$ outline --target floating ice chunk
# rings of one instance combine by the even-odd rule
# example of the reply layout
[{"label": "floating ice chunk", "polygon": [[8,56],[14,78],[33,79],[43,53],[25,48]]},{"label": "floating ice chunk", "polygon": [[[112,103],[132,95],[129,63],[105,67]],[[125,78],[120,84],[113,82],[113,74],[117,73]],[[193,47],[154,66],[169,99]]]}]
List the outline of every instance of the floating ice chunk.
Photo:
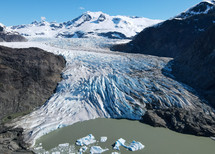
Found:
[{"label": "floating ice chunk", "polygon": [[85,137],[81,138],[76,141],[76,145],[83,146],[84,145],[88,145],[96,142],[95,137],[91,134],[90,134]]},{"label": "floating ice chunk", "polygon": [[107,141],[107,137],[101,137],[100,142],[106,142]]},{"label": "floating ice chunk", "polygon": [[116,141],[114,146],[113,149],[118,150],[120,150],[120,148],[118,147],[122,146],[131,151],[135,151],[140,150],[144,148],[144,144],[143,146],[140,142],[132,141],[132,143],[128,146],[125,145],[126,140],[125,140],[121,138]]},{"label": "floating ice chunk", "polygon": [[58,151],[54,152],[51,153],[53,154],[60,154],[60,152]]},{"label": "floating ice chunk", "polygon": [[114,146],[113,149],[118,150],[120,150],[120,148],[118,147],[123,146],[125,147],[125,141],[127,141],[121,138],[116,141]]},{"label": "floating ice chunk", "polygon": [[68,147],[69,145],[69,143],[63,143],[65,144],[60,144],[57,146],[62,147]]},{"label": "floating ice chunk", "polygon": [[88,148],[85,146],[81,147],[79,150],[80,154],[84,153],[84,151],[85,153]]},{"label": "floating ice chunk", "polygon": [[121,153],[115,152],[110,153],[113,154],[119,154]]},{"label": "floating ice chunk", "polygon": [[133,151],[137,151],[143,149],[145,146],[139,142],[133,141],[132,142],[128,147],[127,145],[127,148],[128,150]]},{"label": "floating ice chunk", "polygon": [[99,154],[109,150],[108,148],[104,149],[103,149],[99,146],[93,146],[92,148],[91,146],[90,153],[93,154]]},{"label": "floating ice chunk", "polygon": [[215,141],[215,137],[210,137],[211,139]]},{"label": "floating ice chunk", "polygon": [[43,149],[41,146],[39,147],[34,148],[34,150],[39,150]]}]

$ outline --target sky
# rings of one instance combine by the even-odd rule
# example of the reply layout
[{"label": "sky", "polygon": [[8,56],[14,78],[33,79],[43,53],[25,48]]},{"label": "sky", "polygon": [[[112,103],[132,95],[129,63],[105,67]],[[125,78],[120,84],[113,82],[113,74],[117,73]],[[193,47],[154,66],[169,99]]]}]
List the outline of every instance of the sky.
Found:
[{"label": "sky", "polygon": [[189,8],[202,1],[200,0],[1,0],[0,17],[0,22],[7,26],[17,25],[24,24],[29,24],[35,20],[40,21],[42,17],[48,21],[65,22],[73,19],[79,16],[83,13],[89,11],[101,11],[110,15],[115,15],[136,16],[149,18],[154,19],[160,19],[165,20],[176,15]]}]

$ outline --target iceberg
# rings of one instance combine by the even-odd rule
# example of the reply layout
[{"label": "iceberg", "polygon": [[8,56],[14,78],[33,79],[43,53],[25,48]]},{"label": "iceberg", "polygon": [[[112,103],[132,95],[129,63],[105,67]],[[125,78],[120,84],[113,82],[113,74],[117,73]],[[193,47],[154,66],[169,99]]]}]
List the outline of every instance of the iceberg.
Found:
[{"label": "iceberg", "polygon": [[135,151],[142,150],[145,146],[139,142],[133,141],[132,142],[128,147],[127,145],[127,149],[131,151]]},{"label": "iceberg", "polygon": [[215,137],[210,137],[211,139],[215,141]]},{"label": "iceberg", "polygon": [[81,147],[79,150],[79,154],[81,154],[85,152],[87,151],[85,150],[89,149],[85,146]]},{"label": "iceberg", "polygon": [[125,140],[121,138],[116,141],[114,146],[113,149],[118,150],[120,150],[120,148],[118,147],[122,146],[127,149],[131,151],[137,151],[143,149],[145,147],[142,143],[134,141],[133,140],[129,146],[126,146],[125,144],[126,140]]},{"label": "iceberg", "polygon": [[99,154],[109,150],[108,148],[104,149],[103,149],[99,146],[93,146],[92,148],[91,146],[90,153],[93,154]]},{"label": "iceberg", "polygon": [[58,151],[54,152],[51,153],[53,154],[60,154],[60,152]]},{"label": "iceberg", "polygon": [[63,143],[65,144],[60,144],[57,146],[62,147],[68,147],[69,145],[69,143]]},{"label": "iceberg", "polygon": [[107,137],[101,137],[100,142],[106,142],[107,141]]},{"label": "iceberg", "polygon": [[85,137],[81,138],[76,141],[76,145],[82,146],[92,144],[96,142],[95,137],[91,134],[90,134]]},{"label": "iceberg", "polygon": [[119,154],[121,153],[115,152],[110,153],[113,154]]},{"label": "iceberg", "polygon": [[120,147],[121,146],[125,147],[125,141],[127,140],[125,140],[121,138],[117,140],[114,145],[113,149],[118,150],[120,150],[119,146]]}]

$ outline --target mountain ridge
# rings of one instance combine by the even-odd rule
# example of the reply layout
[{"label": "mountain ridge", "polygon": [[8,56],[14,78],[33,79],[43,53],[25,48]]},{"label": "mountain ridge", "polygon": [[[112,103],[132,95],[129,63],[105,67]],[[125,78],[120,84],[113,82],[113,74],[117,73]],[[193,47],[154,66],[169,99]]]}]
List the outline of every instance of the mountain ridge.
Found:
[{"label": "mountain ridge", "polygon": [[161,22],[161,20],[154,20],[146,18],[140,17],[117,16],[111,16],[102,12],[91,12],[89,11],[84,13],[80,16],[72,20],[60,23],[54,22],[48,22],[44,20],[40,21],[41,22],[35,21],[30,24],[7,27],[9,31],[17,31],[22,35],[28,37],[45,37],[68,38],[79,38],[94,37],[98,37],[119,38],[126,39],[131,38],[145,28]]},{"label": "mountain ridge", "polygon": [[[139,53],[152,55],[159,56],[170,57],[174,58],[181,54],[188,49],[191,44],[206,31],[209,27],[213,25],[215,20],[215,6],[209,2],[203,1],[193,7],[182,13],[176,16],[156,25],[147,28],[142,31],[137,35],[136,35],[132,41],[126,44],[117,45],[111,48],[114,50],[133,53]],[[190,12],[192,10],[200,10],[200,12],[191,15]],[[208,6],[211,8],[208,10]],[[207,13],[204,12],[207,10]]]}]

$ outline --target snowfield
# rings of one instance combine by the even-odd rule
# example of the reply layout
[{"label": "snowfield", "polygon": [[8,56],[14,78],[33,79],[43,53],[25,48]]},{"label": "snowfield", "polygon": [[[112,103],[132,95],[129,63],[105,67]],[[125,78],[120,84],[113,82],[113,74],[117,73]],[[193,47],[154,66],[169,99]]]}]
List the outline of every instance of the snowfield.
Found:
[{"label": "snowfield", "polygon": [[26,37],[40,37],[61,38],[78,38],[95,37],[118,38],[130,38],[134,36],[145,28],[161,22],[161,20],[154,20],[146,18],[140,17],[135,17],[119,16],[121,15],[115,16],[111,16],[102,12],[91,12],[87,11],[89,12],[84,13],[80,16],[72,20],[65,22],[61,23],[53,22],[48,22],[44,20],[39,22],[35,21],[30,24],[7,27],[8,31],[15,31]]},{"label": "snowfield", "polygon": [[[34,145],[36,139],[52,131],[65,126],[71,125],[77,122],[98,118],[122,118],[140,120],[146,111],[146,105],[150,104],[155,108],[166,108],[171,107],[188,108],[192,109],[199,105],[203,108],[207,108],[192,92],[191,88],[166,76],[162,72],[169,74],[171,70],[167,63],[172,59],[153,56],[112,52],[106,49],[105,42],[96,45],[96,41],[91,39],[82,39],[82,42],[75,39],[61,39],[57,42],[56,39],[40,39],[40,42],[10,43],[0,43],[2,45],[17,48],[38,47],[52,53],[64,56],[67,62],[66,66],[62,74],[63,79],[58,85],[56,91],[50,99],[40,108],[30,114],[16,120],[11,125],[15,127],[22,127],[24,130],[25,142]],[[109,40],[108,44],[113,44],[118,42]],[[80,49],[74,49],[74,45],[77,47]],[[94,46],[90,43],[95,43]]]}]

